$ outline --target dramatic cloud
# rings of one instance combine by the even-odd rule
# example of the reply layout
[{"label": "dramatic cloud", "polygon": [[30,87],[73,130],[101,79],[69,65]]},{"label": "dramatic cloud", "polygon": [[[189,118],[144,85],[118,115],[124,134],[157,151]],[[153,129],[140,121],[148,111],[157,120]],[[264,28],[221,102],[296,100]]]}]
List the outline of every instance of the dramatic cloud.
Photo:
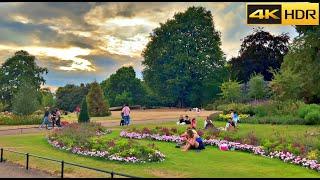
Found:
[{"label": "dramatic cloud", "polygon": [[[221,32],[222,48],[227,59],[238,54],[242,38],[251,33],[254,26],[247,26],[245,17],[246,11],[245,3],[217,2],[174,2],[170,3],[154,2],[44,2],[31,3],[14,2],[10,3],[0,3],[0,63],[2,63],[16,51],[22,49],[36,56],[38,65],[48,67],[49,72],[46,76],[47,86],[52,89],[70,83],[78,84],[90,82],[94,80],[101,81],[105,79],[119,68],[123,66],[133,66],[139,78],[143,78],[141,72],[143,70],[141,53],[149,40],[149,35],[160,23],[164,23],[176,13],[185,11],[189,6],[202,6],[212,12],[216,29]],[[293,27],[289,26],[266,26],[265,29],[275,34],[288,33],[292,38],[297,35]]]}]

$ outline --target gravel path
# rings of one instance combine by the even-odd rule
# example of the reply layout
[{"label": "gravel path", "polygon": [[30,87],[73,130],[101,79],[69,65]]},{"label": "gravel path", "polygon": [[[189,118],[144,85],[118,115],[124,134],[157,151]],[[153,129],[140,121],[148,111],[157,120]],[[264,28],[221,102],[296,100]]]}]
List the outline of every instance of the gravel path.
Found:
[{"label": "gravel path", "polygon": [[6,163],[0,163],[0,178],[48,178],[52,177],[50,178],[54,177],[42,171],[32,169],[26,170],[25,167],[22,167],[18,165],[8,162],[4,162]]},{"label": "gravel path", "polygon": [[[0,129],[0,135],[11,135],[28,134],[41,132],[45,132],[47,131],[45,128],[41,129],[38,128],[38,126],[31,126],[26,129],[17,129],[20,127],[16,126],[15,128],[11,128],[7,129],[4,128]],[[132,122],[132,125],[139,124],[159,123],[166,122],[173,122],[178,120],[174,119],[170,118],[171,119],[164,119],[158,120],[150,119],[135,121]],[[108,127],[114,127],[119,126],[120,121],[106,121],[104,122],[100,122],[103,126]],[[25,128],[24,126],[23,128]]]}]

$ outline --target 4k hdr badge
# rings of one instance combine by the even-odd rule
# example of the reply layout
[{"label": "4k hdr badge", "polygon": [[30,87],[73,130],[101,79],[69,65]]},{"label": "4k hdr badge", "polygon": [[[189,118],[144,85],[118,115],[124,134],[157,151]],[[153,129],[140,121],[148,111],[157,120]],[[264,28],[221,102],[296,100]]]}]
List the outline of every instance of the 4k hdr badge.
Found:
[{"label": "4k hdr badge", "polygon": [[251,4],[247,4],[247,24],[271,24],[294,25],[319,25],[319,3],[275,3],[265,4],[267,3],[262,4],[254,3],[256,4],[249,3]]}]

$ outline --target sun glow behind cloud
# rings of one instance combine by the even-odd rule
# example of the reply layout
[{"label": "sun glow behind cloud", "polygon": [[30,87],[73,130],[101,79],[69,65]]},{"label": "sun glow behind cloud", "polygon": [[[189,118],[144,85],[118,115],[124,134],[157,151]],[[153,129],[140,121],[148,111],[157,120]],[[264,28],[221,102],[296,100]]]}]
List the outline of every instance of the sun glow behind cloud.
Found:
[{"label": "sun glow behind cloud", "polygon": [[86,49],[77,47],[63,48],[42,47],[34,46],[18,47],[12,46],[0,45],[0,50],[4,50],[21,49],[28,51],[30,54],[38,56],[53,57],[57,58],[61,60],[69,60],[73,61],[71,65],[72,66],[66,67],[68,66],[60,66],[59,69],[62,70],[72,71],[77,70],[95,71],[95,70],[92,66],[91,62],[85,59],[77,57],[82,56],[89,55],[91,51],[90,49]]}]

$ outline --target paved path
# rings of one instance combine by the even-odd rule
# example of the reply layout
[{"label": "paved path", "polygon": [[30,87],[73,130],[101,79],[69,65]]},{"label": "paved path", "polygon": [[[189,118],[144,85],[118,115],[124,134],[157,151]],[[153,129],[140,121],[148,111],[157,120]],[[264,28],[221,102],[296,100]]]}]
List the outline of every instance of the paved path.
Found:
[{"label": "paved path", "polygon": [[0,163],[0,178],[47,178],[54,177],[42,171],[32,169],[26,170],[25,167],[22,167],[18,165],[8,162],[4,162],[6,163]]}]

